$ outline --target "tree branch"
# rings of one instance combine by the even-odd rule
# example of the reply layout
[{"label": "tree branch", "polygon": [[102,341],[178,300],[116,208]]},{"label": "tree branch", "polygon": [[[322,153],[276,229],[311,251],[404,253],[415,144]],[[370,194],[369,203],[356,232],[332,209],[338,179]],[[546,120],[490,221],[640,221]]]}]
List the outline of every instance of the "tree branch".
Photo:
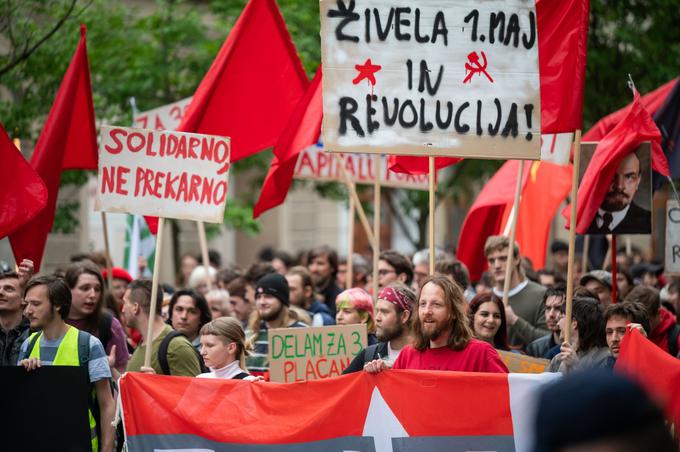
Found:
[{"label": "tree branch", "polygon": [[48,32],[32,46],[29,47],[29,40],[26,41],[23,52],[19,55],[15,57],[8,63],[4,66],[0,68],[0,76],[1,76],[13,69],[16,66],[30,57],[36,50],[56,33],[71,15],[78,0],[72,0],[70,6],[61,18],[57,22],[52,29]]}]

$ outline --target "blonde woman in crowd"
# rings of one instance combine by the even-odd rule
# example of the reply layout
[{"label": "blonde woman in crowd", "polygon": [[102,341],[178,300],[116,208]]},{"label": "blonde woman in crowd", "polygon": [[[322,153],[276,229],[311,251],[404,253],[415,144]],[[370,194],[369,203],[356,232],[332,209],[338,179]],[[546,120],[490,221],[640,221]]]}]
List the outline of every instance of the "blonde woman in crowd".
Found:
[{"label": "blonde woman in crowd", "polygon": [[204,325],[200,331],[201,354],[206,365],[210,368],[210,372],[198,375],[198,378],[242,379],[252,381],[262,380],[262,378],[249,375],[245,370],[245,358],[248,353],[245,337],[245,333],[239,321],[232,317],[221,317]]}]

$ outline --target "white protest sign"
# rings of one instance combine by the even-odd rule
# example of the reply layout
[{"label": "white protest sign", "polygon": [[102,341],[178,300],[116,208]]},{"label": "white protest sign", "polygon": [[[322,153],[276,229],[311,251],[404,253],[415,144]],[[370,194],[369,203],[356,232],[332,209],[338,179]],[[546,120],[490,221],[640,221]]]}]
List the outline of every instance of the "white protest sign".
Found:
[{"label": "white protest sign", "polygon": [[182,99],[182,100],[134,115],[133,121],[134,126],[144,129],[165,130],[176,130],[178,127],[193,97]]},{"label": "white protest sign", "polygon": [[[328,182],[333,181],[345,183],[345,180],[337,158],[330,154],[323,151],[320,147],[315,145],[303,149],[298,158],[295,169],[294,178]],[[373,167],[373,158],[370,154],[356,153],[349,153],[342,156],[346,172],[354,183],[358,184],[373,185],[375,181],[375,173]],[[428,175],[413,175],[393,172],[388,169],[387,156],[382,155],[381,160],[381,186],[419,190],[428,190]]]},{"label": "white protest sign", "polygon": [[666,215],[666,227],[665,260],[665,270],[669,273],[680,274],[680,206],[676,200],[670,200],[667,202]]},{"label": "white protest sign", "polygon": [[324,106],[323,135],[327,150],[334,152],[360,152],[398,154],[452,156],[503,159],[540,159],[540,89],[535,0],[444,1],[440,0],[320,0]]},{"label": "white protest sign", "polygon": [[144,215],[218,223],[222,223],[227,193],[227,180],[230,163],[230,138],[176,132],[102,126],[100,136],[98,182],[95,209],[110,212],[123,212]]}]

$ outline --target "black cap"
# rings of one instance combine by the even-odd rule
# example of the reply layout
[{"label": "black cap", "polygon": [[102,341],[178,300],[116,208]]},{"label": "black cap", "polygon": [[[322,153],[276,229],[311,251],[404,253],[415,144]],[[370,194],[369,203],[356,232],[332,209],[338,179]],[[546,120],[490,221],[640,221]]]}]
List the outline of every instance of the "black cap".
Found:
[{"label": "black cap", "polygon": [[269,294],[279,299],[285,306],[289,306],[289,286],[285,277],[277,273],[270,273],[261,277],[257,282],[255,297],[256,297],[260,294]]},{"label": "black cap", "polygon": [[563,251],[568,252],[569,247],[567,243],[563,241],[559,240],[556,240],[552,242],[551,247],[551,253],[555,253]]},{"label": "black cap", "polygon": [[536,438],[534,452],[545,452],[561,450],[566,447],[638,432],[654,424],[664,425],[664,418],[662,412],[639,386],[623,376],[609,371],[590,371],[572,374],[547,387],[540,393],[535,422]]}]

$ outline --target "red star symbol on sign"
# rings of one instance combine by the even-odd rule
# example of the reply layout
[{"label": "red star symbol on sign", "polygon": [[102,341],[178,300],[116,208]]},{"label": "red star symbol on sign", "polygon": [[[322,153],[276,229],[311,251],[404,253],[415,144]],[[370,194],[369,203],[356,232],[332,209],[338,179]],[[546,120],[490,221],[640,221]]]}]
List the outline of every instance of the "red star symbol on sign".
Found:
[{"label": "red star symbol on sign", "polygon": [[382,66],[372,64],[371,58],[368,58],[363,65],[355,65],[356,70],[360,72],[352,82],[352,83],[356,85],[363,79],[367,79],[373,87],[376,83],[375,73],[381,70]]}]

